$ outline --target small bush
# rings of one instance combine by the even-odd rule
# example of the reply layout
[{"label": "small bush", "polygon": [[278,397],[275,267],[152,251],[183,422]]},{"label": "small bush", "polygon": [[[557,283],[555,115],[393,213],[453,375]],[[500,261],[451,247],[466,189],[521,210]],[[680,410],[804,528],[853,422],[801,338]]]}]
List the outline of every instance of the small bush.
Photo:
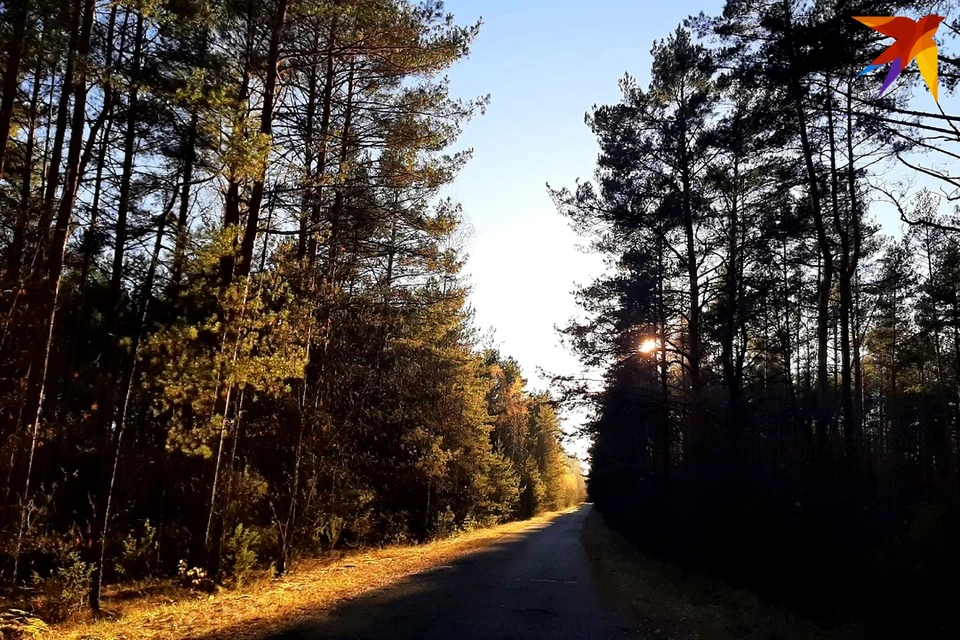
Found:
[{"label": "small bush", "polygon": [[458,529],[456,522],[456,517],[453,511],[447,506],[444,511],[437,514],[431,534],[433,538],[447,538],[457,533]]},{"label": "small bush", "polygon": [[257,559],[256,549],[260,541],[260,534],[256,529],[246,528],[239,523],[234,530],[227,538],[225,542],[224,567],[224,574],[233,578],[238,584],[242,584],[249,572],[255,567]]},{"label": "small bush", "polygon": [[394,513],[388,513],[381,516],[380,521],[380,534],[377,539],[383,543],[388,544],[405,544],[415,541],[410,531],[410,517],[408,511],[401,511]]},{"label": "small bush", "polygon": [[468,514],[460,528],[463,533],[467,533],[481,529],[486,528],[486,525],[473,514]]},{"label": "small bush", "polygon": [[328,548],[333,549],[336,545],[344,531],[346,521],[342,518],[336,515],[331,515],[326,520],[322,529],[323,535],[326,537]]},{"label": "small bush", "polygon": [[140,535],[136,535],[131,531],[122,542],[122,548],[120,556],[115,565],[115,571],[121,578],[140,578],[150,574],[153,560],[156,553],[158,542],[156,529],[151,525],[150,521],[146,520]]},{"label": "small bush", "polygon": [[41,594],[37,601],[37,609],[45,619],[52,621],[61,621],[73,613],[82,609],[88,595],[93,566],[81,560],[79,551],[68,551],[59,558],[58,565],[51,573],[49,577],[43,578],[34,572],[33,581]]}]

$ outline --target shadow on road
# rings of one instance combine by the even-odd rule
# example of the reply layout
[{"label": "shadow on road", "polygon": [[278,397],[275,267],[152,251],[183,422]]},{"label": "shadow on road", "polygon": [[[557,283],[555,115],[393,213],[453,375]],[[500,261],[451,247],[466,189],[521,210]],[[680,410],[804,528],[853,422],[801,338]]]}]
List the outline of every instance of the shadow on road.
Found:
[{"label": "shadow on road", "polygon": [[278,640],[302,640],[324,638],[441,638],[486,637],[529,637],[530,627],[542,627],[544,622],[570,613],[554,605],[557,597],[542,599],[543,591],[577,587],[580,581],[550,575],[565,563],[565,549],[557,548],[567,537],[561,532],[572,527],[579,531],[582,518],[575,511],[519,533],[508,534],[488,547],[334,607],[317,607],[316,611],[303,612],[285,630],[278,633],[275,618],[231,629],[223,629],[195,640],[214,640],[253,636]]}]

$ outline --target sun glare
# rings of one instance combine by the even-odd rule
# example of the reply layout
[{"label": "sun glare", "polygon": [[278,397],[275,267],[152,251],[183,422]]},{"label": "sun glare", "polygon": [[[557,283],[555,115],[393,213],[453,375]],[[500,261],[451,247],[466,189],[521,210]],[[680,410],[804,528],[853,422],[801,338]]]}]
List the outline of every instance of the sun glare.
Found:
[{"label": "sun glare", "polygon": [[658,349],[659,347],[658,341],[654,338],[648,338],[643,341],[639,346],[638,351],[643,354],[648,354],[652,353]]}]

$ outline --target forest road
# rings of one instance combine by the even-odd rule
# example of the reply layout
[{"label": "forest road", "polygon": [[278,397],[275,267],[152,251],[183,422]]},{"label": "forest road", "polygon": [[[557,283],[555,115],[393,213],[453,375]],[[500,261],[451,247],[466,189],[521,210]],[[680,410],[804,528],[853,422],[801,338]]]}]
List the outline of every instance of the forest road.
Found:
[{"label": "forest road", "polygon": [[581,542],[581,531],[591,506],[583,505],[574,511],[556,517],[537,528],[506,536],[489,547],[432,570],[413,576],[401,584],[343,604],[323,619],[273,637],[277,640],[362,639],[547,639],[640,638],[642,633],[629,615],[606,598],[594,578],[586,552]]}]

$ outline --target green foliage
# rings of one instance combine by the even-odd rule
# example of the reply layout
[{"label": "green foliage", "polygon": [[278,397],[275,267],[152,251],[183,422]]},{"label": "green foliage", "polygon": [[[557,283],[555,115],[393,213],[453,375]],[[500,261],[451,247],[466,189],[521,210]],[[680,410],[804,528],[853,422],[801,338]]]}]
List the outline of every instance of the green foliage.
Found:
[{"label": "green foliage", "polygon": [[[498,377],[478,348],[468,303],[461,210],[442,194],[471,155],[450,150],[465,123],[488,101],[452,98],[445,72],[467,54],[480,25],[458,25],[439,3],[390,0],[288,2],[282,21],[273,2],[148,1],[135,3],[31,3],[6,163],[0,181],[0,295],[5,309],[0,346],[0,473],[12,481],[0,510],[0,567],[17,567],[14,582],[37,571],[62,609],[75,608],[90,568],[77,559],[62,561],[60,539],[83,540],[91,559],[103,542],[108,570],[95,572],[96,581],[177,575],[187,588],[211,590],[224,580],[242,581],[257,564],[285,571],[288,560],[350,546],[419,541],[552,508],[552,461],[560,446],[530,421],[531,402],[514,362],[503,390],[505,408],[487,396]],[[79,158],[69,158],[74,106],[90,131]],[[86,163],[76,203],[66,201],[68,164]],[[520,509],[520,490],[532,473],[544,479],[534,505]],[[79,41],[81,16],[95,24],[89,44]],[[69,229],[65,248],[51,245],[52,229]],[[0,16],[0,33],[12,34],[9,11]],[[75,84],[84,81],[87,104],[75,101]],[[263,90],[275,80],[273,112]]]},{"label": "green foliage", "polygon": [[447,538],[457,533],[458,529],[456,520],[456,516],[449,506],[444,510],[436,515],[432,528],[432,538],[440,539]]},{"label": "green foliage", "polygon": [[232,387],[270,396],[289,392],[288,380],[303,377],[307,348],[302,324],[304,311],[278,273],[272,272],[219,289],[212,281],[221,260],[232,254],[227,233],[217,233],[208,244],[201,245],[186,267],[186,285],[181,296],[187,312],[180,320],[157,331],[148,338],[143,351],[150,364],[145,373],[145,382],[159,390],[157,412],[173,418],[167,445],[193,455],[209,457],[213,454],[212,444],[224,419],[217,405]]},{"label": "green foliage", "polygon": [[84,607],[89,590],[93,566],[82,560],[80,552],[76,550],[65,550],[58,558],[55,567],[47,578],[34,573],[32,581],[40,594],[36,603],[37,609],[41,616],[49,621],[60,621]]},{"label": "green foliage", "polygon": [[520,505],[521,513],[528,516],[538,515],[544,510],[547,493],[546,488],[535,460],[527,458],[523,466],[520,499]]},{"label": "green foliage", "polygon": [[473,476],[474,491],[478,498],[468,517],[475,524],[481,526],[490,526],[511,520],[518,516],[520,497],[520,481],[517,471],[510,460],[499,453],[493,453],[486,457],[484,471]]},{"label": "green foliage", "polygon": [[497,449],[511,464],[516,484],[516,497],[510,496],[508,503],[519,517],[528,517],[550,510],[557,510],[579,503],[583,497],[565,489],[569,481],[565,476],[579,474],[569,469],[561,444],[561,433],[550,395],[542,394],[529,395],[525,392],[519,366],[514,360],[502,358],[495,350],[485,353],[486,377],[491,383],[486,396],[487,409],[493,422],[493,440]]},{"label": "green foliage", "polygon": [[144,523],[142,529],[138,532],[131,531],[122,541],[122,549],[115,563],[115,570],[121,578],[134,579],[141,578],[150,574],[157,554],[158,537],[157,532],[148,519]]},{"label": "green foliage", "polygon": [[255,549],[260,544],[261,534],[254,528],[248,528],[239,523],[234,530],[226,537],[224,545],[224,574],[229,576],[238,584],[242,584],[252,569],[256,566],[257,556]]},{"label": "green foliage", "polygon": [[[331,515],[323,521],[321,525],[314,528],[313,530],[318,540],[317,549],[332,549],[337,546],[347,524],[345,519],[336,515]],[[355,530],[360,530],[363,528],[354,524]]]}]

